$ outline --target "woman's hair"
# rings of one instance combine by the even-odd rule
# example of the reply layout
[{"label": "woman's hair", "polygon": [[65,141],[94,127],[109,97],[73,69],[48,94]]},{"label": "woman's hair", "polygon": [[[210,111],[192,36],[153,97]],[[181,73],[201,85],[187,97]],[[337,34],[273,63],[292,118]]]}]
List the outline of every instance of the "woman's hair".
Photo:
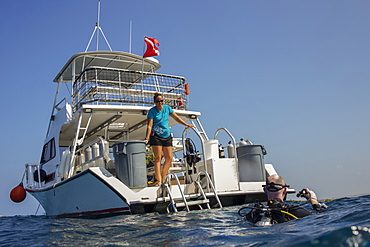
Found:
[{"label": "woman's hair", "polygon": [[154,98],[154,103],[156,101],[157,97],[160,97],[158,96],[162,97],[164,96],[160,93],[156,92],[154,95],[153,100]]}]

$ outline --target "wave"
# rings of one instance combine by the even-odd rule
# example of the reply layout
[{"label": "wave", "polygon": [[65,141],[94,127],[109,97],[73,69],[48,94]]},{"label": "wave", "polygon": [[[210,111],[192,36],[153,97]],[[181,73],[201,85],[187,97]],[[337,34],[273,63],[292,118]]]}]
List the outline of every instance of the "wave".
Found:
[{"label": "wave", "polygon": [[[219,209],[176,213],[161,215],[155,213],[143,215],[129,215],[98,219],[54,219],[43,216],[24,216],[0,217],[0,246],[120,246],[124,245],[145,246],[257,246],[279,247],[284,246],[370,246],[370,195],[351,197],[336,199],[327,203],[328,207],[326,212],[309,216],[296,220],[267,227],[257,227],[242,220],[237,213],[240,206],[230,207]],[[306,203],[305,207],[310,208]]]},{"label": "wave", "polygon": [[299,221],[299,237],[290,240],[291,244],[285,246],[370,246],[370,212],[368,209],[370,205],[370,195],[364,195],[366,196],[340,198],[327,203],[329,207],[325,213],[315,215],[306,219],[304,218]]},{"label": "wave", "polygon": [[300,246],[298,247],[319,246],[370,246],[370,227],[354,226],[350,227],[344,227],[344,228],[332,231],[321,236],[310,240],[296,240],[296,243],[289,245],[291,247]]}]

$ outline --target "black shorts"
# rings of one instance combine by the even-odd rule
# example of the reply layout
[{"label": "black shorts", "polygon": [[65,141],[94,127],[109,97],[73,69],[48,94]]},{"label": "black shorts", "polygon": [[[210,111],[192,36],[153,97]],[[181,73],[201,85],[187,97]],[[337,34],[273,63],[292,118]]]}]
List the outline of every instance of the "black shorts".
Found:
[{"label": "black shorts", "polygon": [[171,147],[173,146],[172,141],[172,135],[166,138],[163,138],[155,134],[153,135],[151,135],[149,141],[150,146],[156,146]]}]

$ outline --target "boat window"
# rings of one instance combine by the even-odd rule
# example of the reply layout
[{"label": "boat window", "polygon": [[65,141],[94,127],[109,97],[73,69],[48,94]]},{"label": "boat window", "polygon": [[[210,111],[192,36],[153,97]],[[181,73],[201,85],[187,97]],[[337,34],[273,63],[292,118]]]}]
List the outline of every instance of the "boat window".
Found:
[{"label": "boat window", "polygon": [[40,163],[43,164],[54,158],[56,153],[55,146],[55,142],[54,138],[49,141],[49,142],[44,145],[43,149]]}]

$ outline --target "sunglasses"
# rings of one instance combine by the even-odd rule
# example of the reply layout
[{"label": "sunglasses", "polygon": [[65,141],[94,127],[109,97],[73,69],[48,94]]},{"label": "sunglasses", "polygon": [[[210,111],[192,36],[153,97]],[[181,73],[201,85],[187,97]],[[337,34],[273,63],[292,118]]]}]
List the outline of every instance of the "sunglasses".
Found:
[{"label": "sunglasses", "polygon": [[157,103],[161,103],[165,101],[163,100],[154,101]]},{"label": "sunglasses", "polygon": [[262,185],[262,187],[265,187],[267,191],[271,192],[275,192],[279,191],[284,188],[288,188],[291,186],[284,184],[286,185],[278,184],[272,182],[270,183],[265,184],[267,185]]}]

